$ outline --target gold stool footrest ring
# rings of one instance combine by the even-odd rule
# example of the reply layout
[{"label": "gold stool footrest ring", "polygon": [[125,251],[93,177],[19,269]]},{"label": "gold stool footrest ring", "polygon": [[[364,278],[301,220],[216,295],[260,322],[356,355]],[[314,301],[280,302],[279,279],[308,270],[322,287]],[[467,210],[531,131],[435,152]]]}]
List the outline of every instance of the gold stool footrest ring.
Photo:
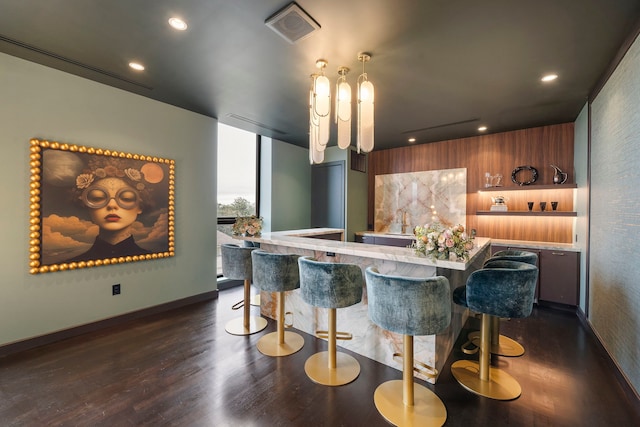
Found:
[{"label": "gold stool footrest ring", "polygon": [[244,307],[244,300],[242,300],[232,305],[232,310],[237,310],[243,307]]},{"label": "gold stool footrest ring", "polygon": [[[461,347],[462,352],[466,354],[471,355],[475,354],[478,352],[479,348],[474,342],[473,340],[467,340]],[[473,346],[474,347],[469,347],[469,346]]]},{"label": "gold stool footrest ring", "polygon": [[[284,325],[285,328],[292,328],[293,326],[293,312],[285,312]],[[291,320],[288,324],[286,320],[287,316],[290,316]]]},{"label": "gold stool footrest ring", "polygon": [[[414,361],[413,371],[421,374],[429,378],[436,378],[438,375],[438,370],[434,367],[432,367],[422,362]],[[401,353],[394,353],[392,357],[398,363],[402,364],[403,354]]]},{"label": "gold stool footrest ring", "polygon": [[[336,339],[339,340],[351,340],[353,337],[351,333],[345,332],[336,332]],[[328,339],[328,331],[324,330],[317,330],[315,334],[316,337],[322,339]]]}]

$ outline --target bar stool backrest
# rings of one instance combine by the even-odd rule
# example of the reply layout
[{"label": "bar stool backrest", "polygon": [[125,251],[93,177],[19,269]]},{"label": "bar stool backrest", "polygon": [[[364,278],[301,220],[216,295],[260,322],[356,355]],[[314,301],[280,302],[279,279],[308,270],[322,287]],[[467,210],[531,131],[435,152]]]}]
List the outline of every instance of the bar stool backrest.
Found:
[{"label": "bar stool backrest", "polygon": [[298,260],[299,255],[290,254],[270,253],[260,249],[256,249],[251,254],[253,269],[253,284],[257,287],[264,291],[271,292],[277,292],[290,291],[300,287]]},{"label": "bar stool backrest", "polygon": [[399,334],[416,336],[421,335],[433,335],[447,328],[451,320],[451,309],[450,286],[448,279],[442,276],[418,278],[395,276],[381,274],[375,267],[368,267],[365,272],[366,278],[369,316],[372,321],[382,328]]},{"label": "bar stool backrest", "polygon": [[227,278],[233,280],[251,280],[252,276],[252,269],[251,252],[255,250],[255,247],[243,247],[233,244],[222,244],[221,249],[222,267],[223,275]]},{"label": "bar stool backrest", "polygon": [[477,312],[505,318],[519,318],[528,317],[532,311],[538,272],[538,267],[527,263],[505,260],[490,260],[485,263],[484,268],[473,272],[469,277],[466,284],[466,299],[468,308]]},{"label": "bar stool backrest", "polygon": [[533,265],[537,265],[538,257],[536,253],[528,251],[518,250],[502,250],[504,251],[499,251],[492,255],[487,262],[493,260],[507,260],[523,262]]},{"label": "bar stool backrest", "polygon": [[300,276],[300,284],[303,300],[311,306],[325,308],[341,308],[354,305],[362,300],[364,281],[361,268],[357,265],[345,263],[335,263],[318,261],[311,257],[300,257],[298,260]]}]

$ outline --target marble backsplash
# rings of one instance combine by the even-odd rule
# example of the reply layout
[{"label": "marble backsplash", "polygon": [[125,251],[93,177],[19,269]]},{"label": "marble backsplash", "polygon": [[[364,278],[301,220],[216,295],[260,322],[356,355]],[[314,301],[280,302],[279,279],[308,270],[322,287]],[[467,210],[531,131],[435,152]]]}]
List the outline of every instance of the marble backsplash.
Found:
[{"label": "marble backsplash", "polygon": [[381,232],[399,233],[403,232],[411,233],[415,226],[438,221],[446,225],[466,224],[466,168],[438,170],[380,175],[376,175],[375,180],[374,222],[374,231]]}]

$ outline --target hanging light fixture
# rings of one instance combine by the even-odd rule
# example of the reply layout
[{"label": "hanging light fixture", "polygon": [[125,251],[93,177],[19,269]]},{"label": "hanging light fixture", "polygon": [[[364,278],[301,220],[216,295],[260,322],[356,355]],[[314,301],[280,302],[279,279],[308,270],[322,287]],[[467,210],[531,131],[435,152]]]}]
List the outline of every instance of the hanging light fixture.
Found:
[{"label": "hanging light fixture", "polygon": [[316,67],[320,69],[320,74],[316,74],[313,80],[313,113],[315,117],[317,117],[319,123],[318,144],[324,148],[327,144],[329,140],[330,123],[331,95],[330,84],[329,80],[324,74],[324,69],[329,62],[323,59],[316,60]]},{"label": "hanging light fixture", "polygon": [[367,153],[373,150],[374,146],[374,89],[373,85],[368,79],[365,69],[365,63],[369,61],[371,57],[371,53],[360,53],[357,58],[363,65],[363,73],[358,77],[357,86],[358,117],[357,130],[357,149],[359,154],[361,151]]},{"label": "hanging light fixture", "polygon": [[316,74],[312,74],[311,79],[312,81],[309,92],[309,159],[311,164],[320,163],[324,160],[324,147],[320,146],[318,142],[319,138],[320,121],[318,116],[314,112],[314,87],[315,79],[319,76]]},{"label": "hanging light fixture", "polygon": [[335,109],[335,121],[337,125],[337,144],[339,148],[344,149],[348,148],[351,143],[351,88],[346,80],[346,76],[350,70],[347,67],[341,66],[338,70],[339,77],[336,84]]}]

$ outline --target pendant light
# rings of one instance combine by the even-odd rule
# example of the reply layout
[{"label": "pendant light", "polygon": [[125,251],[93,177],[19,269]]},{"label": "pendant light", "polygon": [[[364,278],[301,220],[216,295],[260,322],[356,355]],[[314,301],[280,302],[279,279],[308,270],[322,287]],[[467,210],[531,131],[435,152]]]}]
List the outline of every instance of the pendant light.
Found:
[{"label": "pendant light", "polygon": [[316,60],[316,67],[320,69],[320,74],[314,74],[312,89],[313,93],[312,112],[318,123],[318,144],[325,148],[329,140],[330,123],[331,95],[330,84],[329,80],[324,74],[324,69],[329,62],[323,59]]},{"label": "pendant light", "polygon": [[320,122],[320,118],[315,113],[315,108],[314,103],[315,99],[314,88],[315,81],[318,76],[317,74],[311,74],[311,85],[309,91],[309,159],[311,164],[320,163],[324,160],[324,149],[326,144],[323,146],[319,144]]},{"label": "pendant light", "polygon": [[374,146],[374,89],[373,85],[368,79],[365,69],[365,63],[370,60],[372,54],[366,53],[360,53],[357,58],[363,65],[363,73],[358,77],[357,86],[358,117],[357,130],[357,150],[359,154],[361,151],[367,153],[373,150]]},{"label": "pendant light", "polygon": [[351,143],[351,88],[346,80],[346,76],[349,72],[349,68],[343,66],[338,68],[339,77],[336,84],[335,109],[335,121],[337,125],[337,144],[339,148],[344,149],[348,148]]}]

